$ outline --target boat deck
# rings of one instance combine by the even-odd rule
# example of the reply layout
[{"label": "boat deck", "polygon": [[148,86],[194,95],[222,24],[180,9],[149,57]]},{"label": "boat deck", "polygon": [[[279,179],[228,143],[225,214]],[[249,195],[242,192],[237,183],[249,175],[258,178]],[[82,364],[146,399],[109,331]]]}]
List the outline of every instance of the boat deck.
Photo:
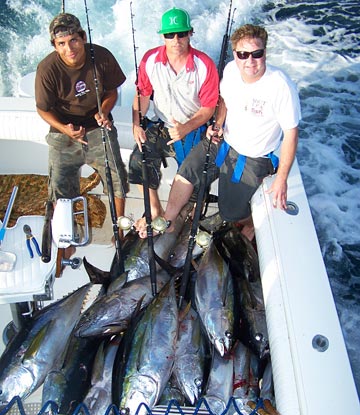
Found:
[{"label": "boat deck", "polygon": [[[309,415],[318,414],[337,415],[341,413],[356,415],[360,414],[360,406],[335,306],[297,162],[295,163],[290,174],[288,198],[299,210],[298,214],[291,214],[273,209],[267,191],[270,179],[265,181],[253,199],[252,206],[268,326],[277,406],[281,415]],[[32,128],[32,122],[38,122],[33,109],[28,111],[31,101],[15,106],[16,110],[9,103],[0,101],[0,121],[3,116],[3,126],[16,126],[15,130],[0,134],[0,174],[26,173],[47,174],[47,150],[42,126]],[[102,229],[92,229],[91,243],[83,247],[77,247],[75,256],[81,258],[85,256],[90,263],[104,270],[109,270],[116,249],[111,242],[112,225],[108,214]],[[53,287],[55,299],[90,281],[82,264],[79,269],[74,270],[67,266],[61,277],[56,279]],[[128,121],[129,109],[118,109],[119,121],[116,121],[124,162],[127,163],[133,143],[130,138],[131,126]],[[136,219],[144,213],[143,198],[136,187],[131,187],[126,206],[126,214]],[[165,203],[177,165],[171,160],[164,176],[160,194],[161,200]],[[25,401],[27,415],[38,413],[42,393],[38,390]],[[0,331],[8,324],[12,317],[10,304],[0,302]],[[108,201],[101,188],[94,189],[108,207]],[[31,413],[27,405],[33,406],[35,412]],[[84,169],[83,174],[86,178],[90,173]],[[0,353],[5,348],[0,340]],[[20,127],[28,122],[27,129]],[[20,288],[18,293],[20,299],[22,294]],[[2,248],[7,247],[5,239]]]}]

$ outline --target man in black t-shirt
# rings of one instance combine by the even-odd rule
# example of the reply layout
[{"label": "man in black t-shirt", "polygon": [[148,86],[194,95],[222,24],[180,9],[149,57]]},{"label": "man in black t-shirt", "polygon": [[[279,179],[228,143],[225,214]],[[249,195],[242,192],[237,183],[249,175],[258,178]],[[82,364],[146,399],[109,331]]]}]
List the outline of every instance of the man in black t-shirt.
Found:
[{"label": "man in black t-shirt", "polygon": [[[104,152],[102,137],[102,128],[104,128],[110,145],[109,164],[111,170],[115,199],[115,208],[118,217],[124,215],[125,197],[128,191],[127,172],[121,157],[116,128],[112,121],[111,111],[116,103],[118,95],[117,88],[124,83],[126,78],[114,56],[106,49],[97,45],[86,44],[86,34],[76,16],[68,13],[61,13],[53,19],[49,27],[51,43],[56,49],[40,62],[37,69],[35,84],[35,92],[37,112],[51,127],[46,139],[49,147],[49,197],[55,203],[58,198],[73,198],[80,195],[80,169],[85,163],[91,166],[99,173],[103,183],[105,193],[107,193]],[[97,85],[95,84],[94,65],[96,70]]]}]

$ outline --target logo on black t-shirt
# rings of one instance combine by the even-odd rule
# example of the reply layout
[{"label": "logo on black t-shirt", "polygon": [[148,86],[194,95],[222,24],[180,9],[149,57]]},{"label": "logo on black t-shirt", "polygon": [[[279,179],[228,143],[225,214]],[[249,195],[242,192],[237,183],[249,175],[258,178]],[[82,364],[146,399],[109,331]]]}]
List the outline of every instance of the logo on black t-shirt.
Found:
[{"label": "logo on black t-shirt", "polygon": [[86,84],[84,81],[78,81],[75,85],[75,91],[76,89],[75,97],[80,97],[84,95],[90,91],[91,90],[87,89]]}]

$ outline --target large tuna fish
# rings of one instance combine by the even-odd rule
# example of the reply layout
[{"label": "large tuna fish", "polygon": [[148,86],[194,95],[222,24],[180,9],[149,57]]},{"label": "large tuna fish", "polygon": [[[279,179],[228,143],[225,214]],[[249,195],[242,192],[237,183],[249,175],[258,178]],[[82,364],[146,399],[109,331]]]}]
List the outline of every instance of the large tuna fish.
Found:
[{"label": "large tuna fish", "polygon": [[184,316],[180,320],[178,337],[175,360],[173,371],[173,375],[180,389],[191,405],[196,403],[203,390],[204,384],[205,361],[206,357],[207,342],[201,329],[201,323],[197,312],[191,307],[187,306],[184,310]]},{"label": "large tuna fish", "polygon": [[[132,229],[126,234],[122,247],[122,254],[124,261],[124,268],[127,282],[146,276],[150,274],[148,247],[148,243],[146,238],[140,238],[137,232]],[[164,263],[168,264],[168,261],[176,247],[178,238],[187,217],[192,208],[192,204],[187,204],[182,210],[174,223],[174,231],[156,235],[153,238],[154,251],[158,259],[156,262],[156,269],[158,273],[164,267]],[[104,271],[91,264],[84,258],[83,260],[84,266],[89,276],[91,283],[102,284],[107,288],[112,282],[120,277],[118,269],[117,259],[115,254],[110,271]],[[173,267],[169,264],[167,270]]]},{"label": "large tuna fish", "polygon": [[60,414],[69,415],[73,413],[78,405],[82,402],[90,386],[91,376],[96,351],[102,339],[96,338],[81,338],[77,337],[72,334],[68,345],[66,355],[62,365],[58,370],[52,370],[46,377],[43,385],[42,396],[42,405],[44,405],[49,401],[55,402],[58,406]]},{"label": "large tuna fish", "polygon": [[[115,363],[116,367],[113,382],[113,401],[122,410],[127,411],[131,414],[135,413],[141,404],[147,405],[150,409],[156,404],[170,378],[174,361],[177,337],[178,321],[178,312],[175,295],[174,281],[171,279],[148,306],[133,332],[132,338],[128,345],[128,353],[118,355]],[[143,415],[148,412],[142,405],[138,413]],[[117,366],[123,363],[122,367]]]},{"label": "large tuna fish", "polygon": [[261,359],[269,355],[269,342],[266,321],[265,309],[259,268],[258,257],[252,245],[247,238],[242,235],[239,228],[235,227],[226,232],[221,239],[228,252],[228,263],[233,276],[236,289],[235,299],[239,305],[239,310],[241,319],[240,332],[240,340],[249,345]]},{"label": "large tuna fish", "polygon": [[[125,283],[119,290],[113,290],[111,284],[108,290],[110,293],[97,298],[95,302],[83,313],[76,327],[76,335],[84,337],[89,336],[108,336],[118,334],[126,329],[132,316],[135,311],[139,311],[148,305],[153,299],[150,276],[145,276]],[[157,273],[157,286],[159,290],[168,282],[170,278],[168,274],[163,270]]]},{"label": "large tuna fish", "polygon": [[209,247],[204,254],[199,264],[195,286],[195,300],[196,308],[202,321],[210,342],[214,345],[218,352],[223,356],[229,353],[233,344],[234,318],[234,302],[233,281],[228,266],[217,250],[212,240]]},{"label": "large tuna fish", "polygon": [[50,371],[60,367],[62,363],[70,335],[80,315],[82,304],[86,294],[90,287],[89,283],[61,300],[51,304],[36,313],[12,339],[7,345],[0,359],[0,405],[7,404],[15,395],[25,399],[42,384],[46,376]]},{"label": "large tuna fish", "polygon": [[91,414],[104,414],[112,402],[112,396],[111,392],[112,386],[112,376],[114,361],[122,335],[112,337],[112,339],[104,339],[101,343],[97,351],[91,377],[91,385],[84,399],[84,403]]}]

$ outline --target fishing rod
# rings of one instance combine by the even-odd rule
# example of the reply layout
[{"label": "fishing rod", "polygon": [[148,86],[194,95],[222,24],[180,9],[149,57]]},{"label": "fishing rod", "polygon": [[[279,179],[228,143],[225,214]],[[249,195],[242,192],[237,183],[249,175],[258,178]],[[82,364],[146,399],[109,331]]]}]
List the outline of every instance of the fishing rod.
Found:
[{"label": "fishing rod", "polygon": [[[53,202],[50,200],[48,200],[45,205],[45,211],[43,228],[42,233],[42,246],[41,250],[42,254],[41,259],[44,263],[48,263],[51,259],[52,243],[52,228],[51,221],[53,216],[54,208]],[[62,0],[61,13],[65,13],[65,0]],[[63,248],[59,248],[59,254],[62,258],[64,252]]]},{"label": "fishing rod", "polygon": [[[178,305],[179,309],[181,309],[183,301],[186,291],[190,274],[191,268],[192,253],[197,239],[198,231],[198,227],[202,211],[206,189],[207,175],[211,151],[212,137],[210,137],[208,145],[200,183],[200,187],[198,192],[194,214],[189,237],[188,247],[180,289]],[[227,51],[231,28],[231,22],[232,0],[230,0],[228,16],[225,34],[224,33],[222,44],[218,67],[219,80],[221,80],[227,56]],[[200,236],[198,239],[198,243],[204,247],[206,247],[209,241],[206,237]],[[213,129],[215,129],[215,125],[216,115],[218,111],[219,103],[218,103],[215,110],[215,114],[213,118]]]},{"label": "fishing rod", "polygon": [[[230,0],[228,15],[225,33],[224,32],[222,43],[221,50],[219,58],[218,67],[218,72],[220,80],[222,79],[228,51],[228,44],[230,36],[233,20],[234,22],[234,14],[236,10],[236,7],[232,12],[232,0]],[[231,15],[231,11],[232,13],[232,18]]]},{"label": "fishing rod", "polygon": [[[104,151],[105,171],[108,192],[108,196],[113,229],[117,262],[119,267],[119,272],[124,273],[124,262],[121,248],[118,224],[117,223],[117,218],[115,204],[115,198],[113,184],[109,163],[106,140],[108,141],[111,150],[110,140],[104,126],[100,126]],[[89,38],[90,52],[93,69],[93,75],[95,87],[97,103],[98,112],[101,118],[103,115],[102,110],[97,76],[96,69],[95,54],[91,38],[91,33],[88,10],[87,4],[86,0],[84,0],[85,11],[86,15]],[[120,184],[122,179],[119,176]],[[116,166],[115,158],[114,160],[114,165]]]},{"label": "fishing rod", "polygon": [[[151,211],[149,187],[148,170],[146,152],[147,151],[145,143],[142,143],[141,149],[142,153],[142,164],[143,186],[143,191],[145,215],[147,234],[148,252],[150,275],[153,296],[155,296],[157,292],[156,275],[156,266],[154,249]],[[133,19],[134,15],[132,11],[132,2],[130,2],[131,24],[132,28],[133,44],[134,56],[136,79],[136,83],[138,104],[139,124],[141,128],[145,129],[145,124],[143,115],[141,111],[141,100],[140,91],[138,85],[138,69],[136,53],[135,32]]]},{"label": "fishing rod", "polygon": [[[228,46],[232,25],[234,21],[234,16],[236,9],[235,7],[232,12],[232,0],[230,2],[227,21],[226,28],[225,32],[223,36],[221,49],[219,59],[218,65],[218,69],[219,79],[221,80],[223,76],[223,73],[228,54]],[[213,130],[216,130],[215,121],[216,120],[219,108],[219,102],[218,100],[212,120],[212,126]],[[208,190],[208,194],[205,199],[205,206],[203,211],[202,216],[206,215],[208,208],[208,206],[211,201],[209,193],[209,188]],[[231,10],[233,15],[231,17]]]}]

